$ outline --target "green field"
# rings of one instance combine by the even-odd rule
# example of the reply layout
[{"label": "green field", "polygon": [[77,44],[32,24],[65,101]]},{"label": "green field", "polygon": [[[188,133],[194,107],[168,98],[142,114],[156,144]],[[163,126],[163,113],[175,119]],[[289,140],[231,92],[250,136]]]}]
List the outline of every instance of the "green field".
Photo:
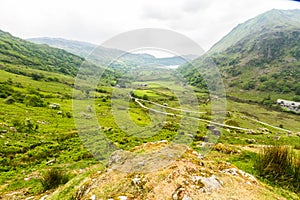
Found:
[{"label": "green field", "polygon": [[[211,120],[211,101],[207,101],[209,94],[202,91],[193,90],[194,96],[200,104],[197,110],[188,102],[189,98],[180,95],[182,91],[180,84],[171,78],[167,82],[165,74],[163,80],[148,80],[146,75],[142,81],[132,83],[135,85],[147,82],[147,86],[130,88],[114,88],[107,86],[105,82],[101,83],[96,92],[86,92],[84,88],[88,88],[88,84],[82,89],[73,90],[71,77],[43,71],[33,71],[40,73],[45,77],[55,77],[59,79],[49,82],[42,80],[37,81],[29,77],[0,70],[1,97],[0,136],[0,186],[0,194],[8,194],[14,191],[25,191],[29,195],[38,195],[43,193],[43,187],[40,180],[43,173],[50,168],[57,167],[64,170],[72,181],[68,184],[74,184],[89,174],[89,172],[76,177],[81,169],[87,169],[98,163],[98,159],[102,160],[98,168],[104,165],[109,155],[108,153],[118,148],[129,150],[144,143],[163,140],[186,143],[198,151],[202,151],[201,144],[208,130],[206,126],[210,123],[189,118],[190,117]],[[300,137],[295,135],[300,129],[299,116],[274,110],[255,104],[242,103],[227,99],[226,113],[221,116],[224,124],[252,130],[250,132],[242,131],[217,125],[222,134],[218,141],[227,145],[233,145],[237,148],[250,145],[271,145],[275,144],[288,145],[294,148],[299,148]],[[250,172],[254,161],[250,161],[253,154],[245,150],[245,154],[250,156],[228,156],[219,159],[229,161]],[[132,93],[143,105],[156,111],[169,113],[169,115],[150,111],[142,107],[134,100],[129,98],[128,93]],[[109,145],[111,142],[113,146],[105,153],[99,146]],[[61,108],[55,109],[48,107],[54,103],[59,104]],[[46,162],[56,158],[56,163],[47,166]],[[277,130],[276,127],[286,129],[292,132]],[[76,125],[85,128],[77,130],[74,123],[75,119]],[[72,97],[74,93],[73,105],[77,108],[72,108]],[[112,95],[121,95],[115,100]],[[274,140],[276,136],[280,136],[280,140]],[[13,98],[12,102],[8,102],[8,98]],[[214,151],[208,155],[214,157]],[[269,125],[262,124],[257,121],[269,124]],[[94,129],[100,125],[101,129]],[[189,113],[189,109],[195,111]],[[29,102],[25,100],[30,97]],[[30,180],[26,181],[29,176]]]}]

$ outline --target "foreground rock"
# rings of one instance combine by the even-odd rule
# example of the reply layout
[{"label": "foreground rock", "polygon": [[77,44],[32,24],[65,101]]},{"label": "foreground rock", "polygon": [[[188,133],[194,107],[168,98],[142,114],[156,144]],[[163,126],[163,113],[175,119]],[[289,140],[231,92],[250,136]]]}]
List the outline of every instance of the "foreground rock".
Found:
[{"label": "foreground rock", "polygon": [[[199,159],[196,153],[186,147],[185,153],[179,156],[174,151],[169,155],[175,160],[165,167],[157,170],[148,171],[147,162],[152,161],[150,157],[142,164],[138,164],[145,158],[143,155],[137,156],[128,152],[119,151],[112,155],[106,170],[101,173],[96,173],[92,174],[75,187],[74,195],[75,199],[124,199],[128,200],[137,199],[162,200],[166,199],[181,200],[214,199],[283,199],[264,186],[251,175],[226,162],[218,162],[212,161],[206,158]],[[139,152],[143,151],[149,153],[149,149],[156,151],[162,152],[158,147],[164,148],[169,144],[163,142],[147,144],[133,150]],[[135,166],[139,171],[131,171]]]}]

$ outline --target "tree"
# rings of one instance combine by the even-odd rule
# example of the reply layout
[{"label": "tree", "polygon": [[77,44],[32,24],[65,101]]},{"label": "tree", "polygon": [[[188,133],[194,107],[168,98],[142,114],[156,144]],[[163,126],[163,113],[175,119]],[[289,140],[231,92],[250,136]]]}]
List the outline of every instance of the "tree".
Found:
[{"label": "tree", "polygon": [[143,97],[144,100],[148,100],[149,99],[148,95],[144,94]]}]

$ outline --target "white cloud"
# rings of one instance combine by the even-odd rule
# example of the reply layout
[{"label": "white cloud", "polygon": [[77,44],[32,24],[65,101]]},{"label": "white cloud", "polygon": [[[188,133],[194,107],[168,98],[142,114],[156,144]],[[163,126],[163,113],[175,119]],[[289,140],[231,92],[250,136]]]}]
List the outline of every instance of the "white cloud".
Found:
[{"label": "white cloud", "polygon": [[211,1],[207,1],[191,0],[186,0],[188,1],[184,1],[183,5],[183,9],[185,12],[192,13],[199,12],[199,11],[207,9],[211,5]]},{"label": "white cloud", "polygon": [[207,50],[216,42],[220,39],[238,24],[261,13],[273,8],[284,9],[300,8],[300,3],[287,0],[242,0],[238,1],[234,0],[184,0],[162,1],[138,0],[112,0],[108,1],[92,0],[78,1],[66,0],[62,1],[56,0],[28,0],[24,1],[16,0],[0,0],[0,29],[6,31],[10,32],[14,35],[24,38],[43,36],[56,37],[60,37],[97,43],[99,44],[117,34],[134,29],[143,28],[164,28],[174,30],[186,35],[200,44]]}]

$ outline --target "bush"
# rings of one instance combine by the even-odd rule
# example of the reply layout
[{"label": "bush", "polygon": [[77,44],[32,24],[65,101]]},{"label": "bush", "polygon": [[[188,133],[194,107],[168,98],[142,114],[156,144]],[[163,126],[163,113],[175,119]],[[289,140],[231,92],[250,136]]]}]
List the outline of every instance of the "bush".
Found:
[{"label": "bush", "polygon": [[268,80],[266,76],[262,76],[259,78],[260,82],[264,82]]},{"label": "bush", "polygon": [[297,95],[293,97],[293,101],[300,102],[300,96],[298,95]]},{"label": "bush", "polygon": [[18,132],[33,132],[37,130],[38,129],[38,125],[34,123],[29,119],[22,120],[18,119],[14,119],[12,122],[13,126],[17,129]]},{"label": "bush", "polygon": [[34,95],[29,95],[29,94],[25,96],[24,101],[24,102],[26,106],[39,107],[44,107],[45,105],[45,104],[41,98],[40,96]]},{"label": "bush", "polygon": [[44,191],[58,187],[58,186],[67,183],[69,179],[68,175],[64,173],[64,172],[57,168],[52,168],[43,174],[41,179],[40,180],[43,187]]},{"label": "bush", "polygon": [[271,147],[265,147],[262,152],[258,154],[257,161],[255,165],[255,169],[257,170],[259,176],[266,178],[271,181],[288,188],[296,192],[300,192],[300,188],[299,184],[300,180],[300,163],[299,159],[291,149],[285,146],[273,146]]},{"label": "bush", "polygon": [[148,95],[144,94],[142,99],[147,100],[149,99]]}]

